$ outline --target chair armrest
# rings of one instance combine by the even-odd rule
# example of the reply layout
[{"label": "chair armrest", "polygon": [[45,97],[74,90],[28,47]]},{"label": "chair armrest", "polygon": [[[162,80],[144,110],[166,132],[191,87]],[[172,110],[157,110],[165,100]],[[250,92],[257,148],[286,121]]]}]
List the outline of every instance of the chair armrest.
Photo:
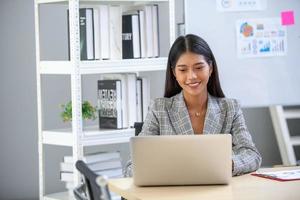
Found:
[{"label": "chair armrest", "polygon": [[74,195],[77,200],[88,200],[88,199],[87,195],[85,191],[86,191],[85,184],[82,184],[80,185],[73,190]]}]

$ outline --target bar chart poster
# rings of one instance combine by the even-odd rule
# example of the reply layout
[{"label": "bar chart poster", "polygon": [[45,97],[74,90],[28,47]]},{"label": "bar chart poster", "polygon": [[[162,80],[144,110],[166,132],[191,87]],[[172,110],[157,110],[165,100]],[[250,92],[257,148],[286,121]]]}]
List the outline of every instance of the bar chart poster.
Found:
[{"label": "bar chart poster", "polygon": [[287,54],[287,32],[286,27],[281,25],[281,21],[280,18],[264,18],[260,19],[245,19],[237,20],[236,24],[237,42],[237,54],[238,58],[260,57],[277,56],[283,56]]}]

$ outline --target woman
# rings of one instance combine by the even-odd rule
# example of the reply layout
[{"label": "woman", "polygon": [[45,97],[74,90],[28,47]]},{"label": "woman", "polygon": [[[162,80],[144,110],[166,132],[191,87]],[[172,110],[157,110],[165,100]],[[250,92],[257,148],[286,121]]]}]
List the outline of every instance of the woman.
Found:
[{"label": "woman", "polygon": [[[241,109],[237,101],[233,99],[227,99],[222,91],[218,75],[217,65],[213,54],[207,43],[201,38],[195,35],[190,34],[176,39],[169,52],[166,75],[165,91],[164,98],[159,98],[152,102],[140,135],[182,135],[207,134],[230,133],[232,136],[232,147],[233,153],[232,157],[233,175],[238,175],[257,170],[261,163],[261,157],[253,142],[250,134],[247,129]],[[125,176],[132,176],[131,163],[129,160],[125,170]]]}]

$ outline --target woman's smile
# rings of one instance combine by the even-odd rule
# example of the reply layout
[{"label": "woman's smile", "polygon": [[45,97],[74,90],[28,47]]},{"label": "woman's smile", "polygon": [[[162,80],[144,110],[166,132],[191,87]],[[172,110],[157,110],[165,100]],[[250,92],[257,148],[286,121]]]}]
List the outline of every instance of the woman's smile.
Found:
[{"label": "woman's smile", "polygon": [[193,88],[197,88],[201,83],[200,81],[198,82],[196,82],[186,83],[186,85],[193,89]]}]

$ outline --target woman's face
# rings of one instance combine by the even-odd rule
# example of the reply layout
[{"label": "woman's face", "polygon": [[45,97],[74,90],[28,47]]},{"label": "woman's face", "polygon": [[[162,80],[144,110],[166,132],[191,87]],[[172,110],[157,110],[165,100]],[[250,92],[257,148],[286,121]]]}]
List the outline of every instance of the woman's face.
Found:
[{"label": "woman's face", "polygon": [[175,76],[177,81],[183,90],[184,94],[195,96],[197,96],[203,94],[207,92],[207,84],[209,80],[209,78],[212,72],[212,68],[206,61],[203,56],[195,53],[190,52],[186,52],[180,56],[173,71],[174,75]]}]

